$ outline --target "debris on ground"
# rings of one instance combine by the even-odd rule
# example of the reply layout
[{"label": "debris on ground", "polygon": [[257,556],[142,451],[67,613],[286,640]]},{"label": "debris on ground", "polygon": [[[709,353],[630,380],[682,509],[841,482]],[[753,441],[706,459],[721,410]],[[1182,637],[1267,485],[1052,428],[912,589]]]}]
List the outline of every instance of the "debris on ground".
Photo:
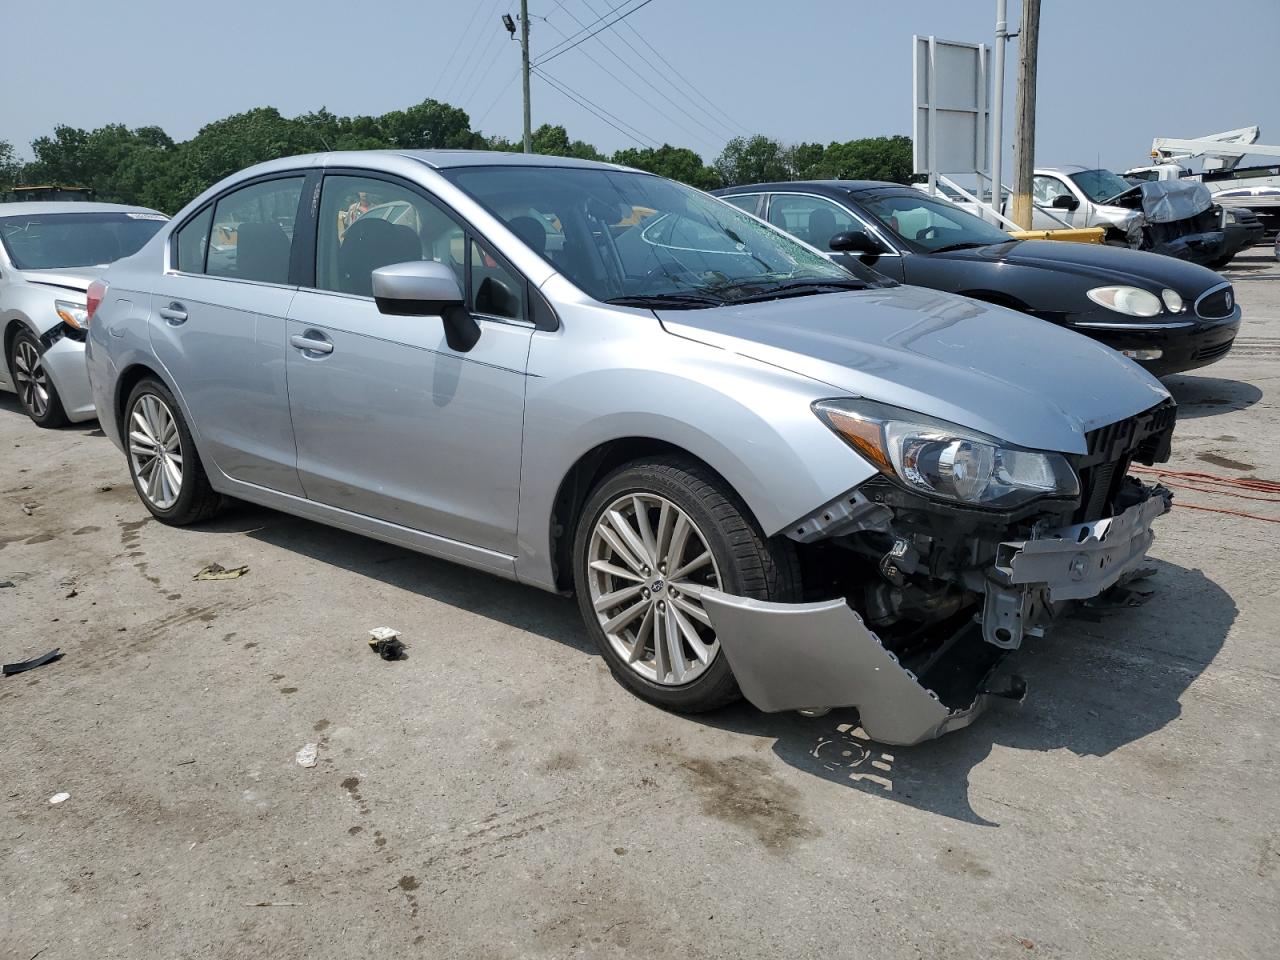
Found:
[{"label": "debris on ground", "polygon": [[1027,950],[1033,950],[1035,946],[1034,942],[1026,938],[1014,936],[1013,939]]},{"label": "debris on ground", "polygon": [[78,590],[73,586],[65,596],[66,600],[67,599],[75,598],[78,594]]},{"label": "debris on ground", "polygon": [[297,764],[303,767],[310,768],[315,767],[318,761],[318,745],[315,743],[307,743],[296,753],[295,758]]},{"label": "debris on ground", "polygon": [[15,585],[13,581],[9,580],[0,581],[0,589],[9,588],[13,588]]},{"label": "debris on ground", "polygon": [[34,503],[22,503],[21,508],[22,512],[27,516],[31,516],[38,505]]},{"label": "debris on ground", "polygon": [[390,661],[402,659],[404,654],[404,644],[399,640],[400,632],[392,628],[383,626],[371,629],[369,643],[371,647],[382,659]]},{"label": "debris on ground", "polygon": [[62,803],[70,798],[70,794],[66,792],[60,792],[50,797],[48,802],[52,805],[56,805]]},{"label": "debris on ground", "polygon": [[199,569],[192,579],[198,581],[203,580],[207,581],[228,580],[238,578],[248,573],[250,568],[246,565],[232,568],[226,568],[216,562]]},{"label": "debris on ground", "polygon": [[6,664],[1,668],[4,676],[8,676],[24,672],[44,665],[58,659],[62,656],[58,647],[39,657],[25,661]]}]

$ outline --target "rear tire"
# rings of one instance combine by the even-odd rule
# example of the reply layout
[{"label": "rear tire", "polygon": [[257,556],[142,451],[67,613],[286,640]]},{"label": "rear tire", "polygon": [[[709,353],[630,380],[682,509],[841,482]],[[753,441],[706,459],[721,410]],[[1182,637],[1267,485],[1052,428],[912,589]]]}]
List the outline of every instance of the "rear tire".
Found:
[{"label": "rear tire", "polygon": [[[790,601],[800,596],[799,565],[791,543],[767,541],[744,504],[720,477],[690,459],[672,457],[633,462],[616,470],[595,486],[580,515],[574,543],[574,583],[584,622],[615,678],[646,701],[677,712],[693,713],[716,709],[741,697],[727,660],[697,598],[699,589],[715,586],[729,594],[773,601]],[[688,533],[682,542],[682,517]]]},{"label": "rear tire", "polygon": [[13,383],[23,409],[35,424],[44,428],[54,428],[62,426],[69,422],[56,388],[44,367],[42,361],[44,350],[38,338],[29,330],[23,327],[16,334],[11,345],[8,361]]},{"label": "rear tire", "polygon": [[181,410],[169,389],[157,379],[148,377],[140,381],[133,389],[126,404],[121,430],[131,477],[140,499],[155,518],[166,524],[177,526],[192,524],[212,517],[221,506],[222,498],[210,485]]}]

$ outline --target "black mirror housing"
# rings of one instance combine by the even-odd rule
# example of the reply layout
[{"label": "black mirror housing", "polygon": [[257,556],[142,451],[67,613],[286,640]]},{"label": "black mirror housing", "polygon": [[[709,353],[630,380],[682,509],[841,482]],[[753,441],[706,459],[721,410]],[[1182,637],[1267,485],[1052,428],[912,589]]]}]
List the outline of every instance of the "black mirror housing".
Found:
[{"label": "black mirror housing", "polygon": [[1056,209],[1064,209],[1070,211],[1076,210],[1079,206],[1079,202],[1075,197],[1068,194],[1062,194],[1055,197],[1050,205]]},{"label": "black mirror housing", "polygon": [[877,255],[884,252],[882,245],[875,239],[863,231],[845,231],[834,235],[828,243],[829,249],[836,252],[844,252],[868,255]]}]

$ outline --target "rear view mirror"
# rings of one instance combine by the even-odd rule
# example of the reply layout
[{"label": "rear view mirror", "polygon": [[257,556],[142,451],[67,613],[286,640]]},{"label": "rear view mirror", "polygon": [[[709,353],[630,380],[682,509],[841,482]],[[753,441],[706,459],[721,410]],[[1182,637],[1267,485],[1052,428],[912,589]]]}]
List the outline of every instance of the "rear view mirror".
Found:
[{"label": "rear view mirror", "polygon": [[884,252],[882,245],[867,233],[860,231],[846,231],[834,235],[830,240],[828,246],[832,251],[862,254],[867,255],[877,255]]},{"label": "rear view mirror", "polygon": [[1068,194],[1062,194],[1055,197],[1050,205],[1056,209],[1062,209],[1070,211],[1076,210],[1079,206],[1079,202],[1075,197]]},{"label": "rear view mirror", "polygon": [[372,290],[379,312],[390,315],[411,316],[442,316],[447,342],[451,349],[466,353],[474,347],[480,336],[480,327],[465,306],[465,301],[453,269],[445,264],[432,261],[412,261],[375,268],[372,273]]}]

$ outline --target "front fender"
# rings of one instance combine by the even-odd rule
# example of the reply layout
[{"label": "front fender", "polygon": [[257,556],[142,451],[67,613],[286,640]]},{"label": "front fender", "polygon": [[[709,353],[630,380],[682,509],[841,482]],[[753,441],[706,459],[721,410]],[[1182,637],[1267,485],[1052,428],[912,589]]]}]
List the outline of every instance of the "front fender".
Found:
[{"label": "front fender", "polygon": [[[653,315],[619,316],[602,311],[582,317],[570,311],[560,331],[534,333],[530,353],[521,477],[518,574],[523,581],[554,588],[549,524],[560,484],[580,458],[603,443],[628,438],[656,440],[685,450],[717,471],[745,502],[767,537],[868,479],[876,470],[853,452],[811,412],[810,403],[837,393],[830,386],[736,354],[665,333]],[[596,324],[598,336],[585,337],[578,324]]]}]

